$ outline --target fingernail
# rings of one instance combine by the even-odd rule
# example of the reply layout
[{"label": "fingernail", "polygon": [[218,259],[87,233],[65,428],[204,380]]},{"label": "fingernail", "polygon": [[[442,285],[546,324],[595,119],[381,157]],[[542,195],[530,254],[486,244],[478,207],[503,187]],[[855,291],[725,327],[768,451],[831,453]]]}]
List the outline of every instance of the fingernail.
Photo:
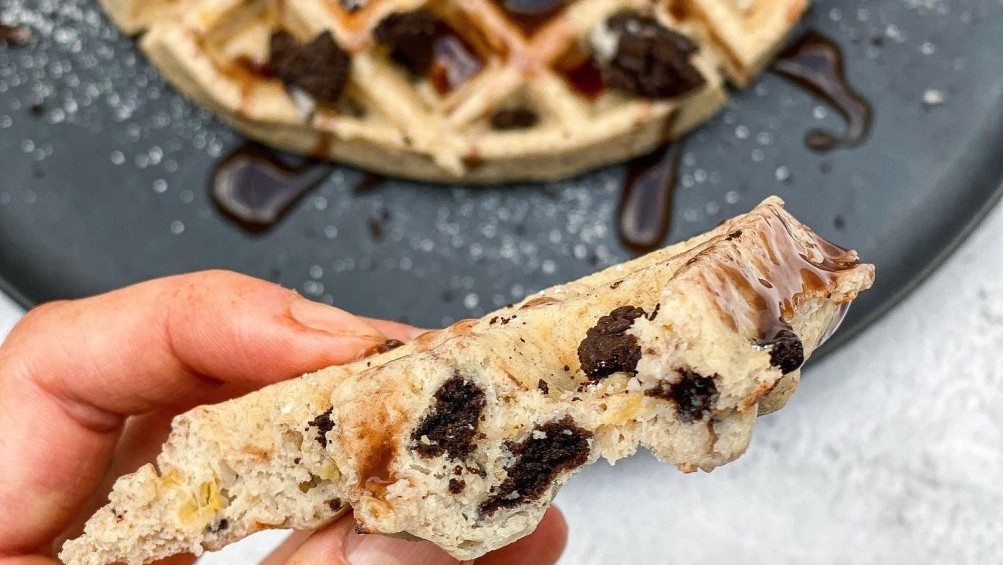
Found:
[{"label": "fingernail", "polygon": [[290,303],[289,310],[290,316],[303,326],[337,336],[360,337],[370,337],[376,339],[386,339],[380,331],[353,315],[336,307],[298,297]]},{"label": "fingernail", "polygon": [[450,556],[430,542],[424,541],[411,541],[375,534],[360,534],[353,531],[347,534],[344,544],[344,552],[346,560],[352,565],[457,565],[458,561]]}]

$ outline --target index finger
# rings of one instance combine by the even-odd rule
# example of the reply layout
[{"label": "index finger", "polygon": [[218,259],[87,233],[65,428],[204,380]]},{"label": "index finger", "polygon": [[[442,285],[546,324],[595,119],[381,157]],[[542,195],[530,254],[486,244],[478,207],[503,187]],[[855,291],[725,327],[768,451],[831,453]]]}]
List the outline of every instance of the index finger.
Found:
[{"label": "index finger", "polygon": [[89,299],[51,304],[30,313],[12,332],[0,350],[0,457],[6,467],[0,477],[0,555],[35,552],[60,532],[102,477],[114,450],[124,417],[246,390],[358,357],[386,338],[370,324],[338,309],[312,302],[277,285],[228,272],[205,272],[151,281]]}]

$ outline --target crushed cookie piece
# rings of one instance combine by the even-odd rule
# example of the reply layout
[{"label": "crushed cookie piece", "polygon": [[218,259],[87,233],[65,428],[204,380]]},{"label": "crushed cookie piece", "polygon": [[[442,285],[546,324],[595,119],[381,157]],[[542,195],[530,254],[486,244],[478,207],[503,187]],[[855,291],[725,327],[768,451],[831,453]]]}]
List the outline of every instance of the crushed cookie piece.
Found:
[{"label": "crushed cookie piece", "polygon": [[778,331],[771,339],[758,342],[758,346],[771,349],[770,354],[770,365],[777,368],[785,375],[799,369],[804,362],[804,346],[800,338],[790,329],[785,328]]},{"label": "crushed cookie piece", "polygon": [[322,447],[326,448],[328,444],[326,434],[333,429],[335,425],[331,417],[333,413],[333,407],[332,407],[309,422],[308,423],[309,425],[317,428],[317,435],[316,440]]},{"label": "crushed cookie piece", "polygon": [[675,404],[678,418],[684,423],[689,424],[702,420],[711,415],[714,406],[719,396],[715,380],[716,374],[712,377],[707,377],[690,370],[682,369],[680,373],[680,380],[671,384],[662,382],[656,388],[645,391],[646,396],[659,398],[671,401]]},{"label": "crushed cookie piece", "polygon": [[542,379],[541,378],[538,382],[538,389],[544,394],[549,394],[549,386],[547,382]]},{"label": "crushed cookie piece", "polygon": [[351,60],[350,55],[338,46],[330,32],[326,31],[320,34],[309,43],[302,46],[289,32],[281,30],[274,33],[270,39],[268,69],[289,87],[299,88],[320,102],[333,103],[338,99],[347,82]]},{"label": "crushed cookie piece", "polygon": [[509,443],[508,447],[514,457],[514,462],[505,468],[507,477],[501,484],[491,489],[492,495],[478,506],[483,515],[490,515],[501,509],[511,508],[540,497],[559,474],[584,465],[588,459],[592,434],[578,426],[569,415],[558,421],[554,421],[535,427],[528,437],[518,444]]},{"label": "crushed cookie piece", "polygon": [[450,478],[448,484],[448,488],[449,492],[453,494],[457,494],[462,493],[466,485],[463,479]]},{"label": "crushed cookie piece", "polygon": [[637,338],[626,333],[636,319],[647,314],[643,309],[633,306],[623,306],[612,311],[609,315],[601,317],[593,327],[588,330],[585,338],[578,347],[578,356],[582,369],[593,383],[619,371],[631,373],[635,372],[636,366],[641,357],[641,350],[637,343]]},{"label": "crushed cookie piece", "polygon": [[608,60],[602,61],[601,69],[604,82],[609,86],[641,96],[653,98],[674,97],[685,94],[705,84],[705,79],[689,60],[698,50],[698,46],[689,38],[662,25],[652,17],[633,12],[622,12],[615,15],[606,22],[606,28],[617,37],[616,50]]},{"label": "crushed cookie piece", "polygon": [[425,75],[431,67],[435,57],[434,49],[437,30],[436,15],[428,7],[409,12],[393,13],[385,17],[373,30],[373,37],[380,43],[388,47],[392,58],[415,75]]},{"label": "crushed cookie piece", "polygon": [[464,460],[475,448],[473,440],[478,420],[486,404],[486,396],[483,389],[472,381],[465,379],[457,369],[453,376],[443,383],[435,393],[433,407],[412,433],[412,449],[425,457],[433,457],[445,454],[452,460]]}]

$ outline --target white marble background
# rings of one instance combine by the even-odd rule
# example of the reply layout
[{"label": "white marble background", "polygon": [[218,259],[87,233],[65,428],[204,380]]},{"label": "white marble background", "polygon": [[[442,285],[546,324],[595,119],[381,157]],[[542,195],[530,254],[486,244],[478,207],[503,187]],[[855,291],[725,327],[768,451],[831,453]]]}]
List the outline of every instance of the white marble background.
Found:
[{"label": "white marble background", "polygon": [[[682,475],[643,454],[611,468],[600,462],[574,479],[558,497],[571,525],[571,540],[562,564],[662,564],[667,563],[824,564],[1003,563],[1003,207],[998,206],[976,232],[925,284],[866,332],[810,370],[788,408],[761,420],[748,455],[710,474]],[[206,564],[246,564],[282,536],[274,533],[256,536],[202,560]],[[0,337],[6,334],[21,312],[0,295]]]}]

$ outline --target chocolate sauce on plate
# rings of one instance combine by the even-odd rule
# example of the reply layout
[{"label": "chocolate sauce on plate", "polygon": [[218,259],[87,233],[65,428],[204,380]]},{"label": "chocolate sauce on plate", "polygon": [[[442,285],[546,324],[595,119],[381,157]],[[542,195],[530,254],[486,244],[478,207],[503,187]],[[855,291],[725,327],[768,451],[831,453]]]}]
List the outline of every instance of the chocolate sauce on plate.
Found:
[{"label": "chocolate sauce on plate", "polygon": [[366,193],[377,189],[383,185],[387,181],[387,177],[376,173],[369,172],[365,172],[353,189],[353,193],[358,194]]},{"label": "chocolate sauce on plate", "polygon": [[275,152],[257,143],[247,142],[217,164],[210,185],[212,201],[222,214],[248,232],[260,233],[274,226],[299,199],[327,177],[331,170],[330,164],[313,162],[297,167],[284,163]]},{"label": "chocolate sauce on plate", "polygon": [[805,145],[815,152],[827,152],[839,147],[851,147],[861,144],[868,134],[873,113],[871,104],[846,82],[842,54],[838,46],[830,39],[816,32],[810,32],[781,54],[771,67],[774,71],[788,78],[829,102],[847,121],[846,131],[842,134],[816,128],[809,130],[805,137]]},{"label": "chocolate sauce on plate", "polygon": [[659,248],[669,229],[674,194],[677,183],[681,146],[677,144],[669,144],[647,155],[636,158],[628,163],[628,168],[618,213],[618,234],[623,244],[634,251],[647,252]]},{"label": "chocolate sauce on plate", "polygon": [[12,25],[0,22],[0,45],[18,46],[27,44],[31,40],[32,34],[30,27],[20,25]]}]

